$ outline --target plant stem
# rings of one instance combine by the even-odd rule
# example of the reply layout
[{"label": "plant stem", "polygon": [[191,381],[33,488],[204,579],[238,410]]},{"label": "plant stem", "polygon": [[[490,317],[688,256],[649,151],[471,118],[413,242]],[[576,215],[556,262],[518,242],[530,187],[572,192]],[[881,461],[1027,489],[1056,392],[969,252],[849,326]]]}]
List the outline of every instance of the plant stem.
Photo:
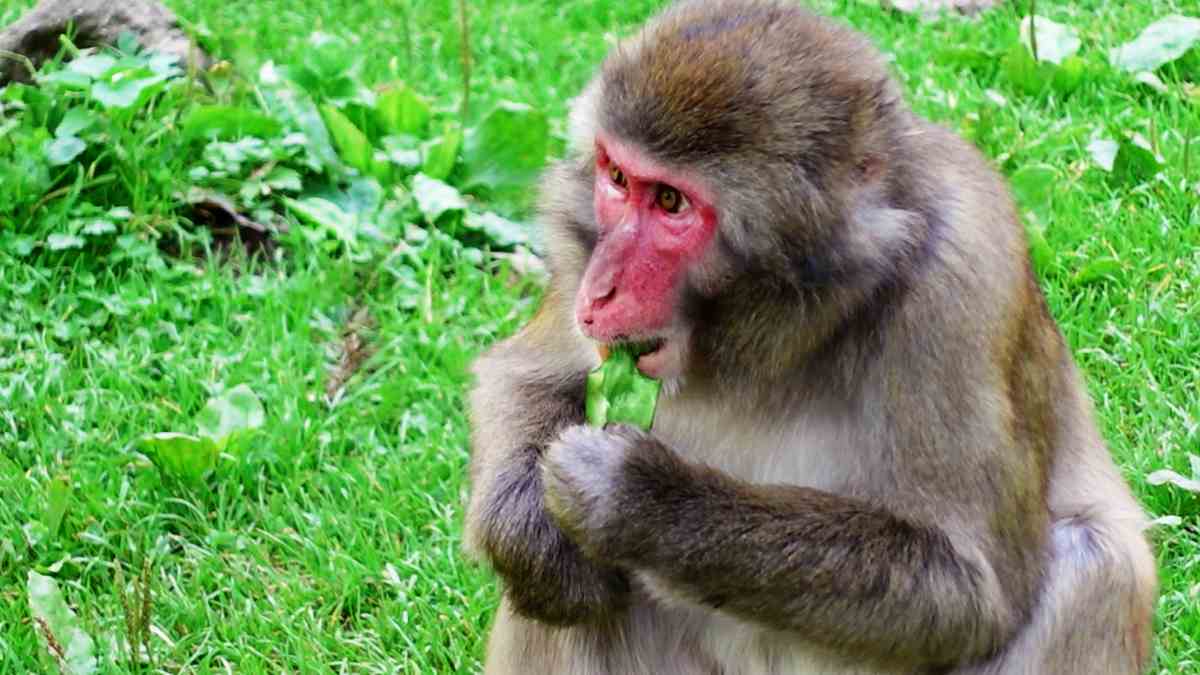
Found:
[{"label": "plant stem", "polygon": [[1034,61],[1038,62],[1038,51],[1035,20],[1036,10],[1036,0],[1030,0],[1029,7],[1029,13],[1030,27],[1029,31],[1030,37],[1030,45]]},{"label": "plant stem", "polygon": [[469,109],[472,60],[469,35],[469,28],[466,4],[466,0],[458,0],[460,37],[460,55],[463,72],[463,91],[460,112],[460,120],[465,125]]}]

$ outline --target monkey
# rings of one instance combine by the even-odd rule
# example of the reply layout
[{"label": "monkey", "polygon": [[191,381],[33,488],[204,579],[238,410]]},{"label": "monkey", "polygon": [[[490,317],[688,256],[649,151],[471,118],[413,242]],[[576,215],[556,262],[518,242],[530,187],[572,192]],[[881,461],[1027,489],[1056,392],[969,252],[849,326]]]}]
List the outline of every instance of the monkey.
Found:
[{"label": "monkey", "polygon": [[[1149,660],[1157,578],[1144,515],[1100,436],[1085,384],[1036,280],[1015,206],[1002,179],[981,154],[955,134],[912,113],[880,52],[855,30],[785,0],[694,0],[672,4],[612,51],[570,109],[566,155],[546,169],[539,198],[549,281],[533,319],[475,360],[469,404],[472,443],[464,535],[465,550],[492,565],[503,588],[484,659],[490,675],[524,674],[1129,675],[1144,672]],[[585,375],[599,364],[598,346],[641,344],[637,368],[664,383],[651,428],[584,425]]]}]

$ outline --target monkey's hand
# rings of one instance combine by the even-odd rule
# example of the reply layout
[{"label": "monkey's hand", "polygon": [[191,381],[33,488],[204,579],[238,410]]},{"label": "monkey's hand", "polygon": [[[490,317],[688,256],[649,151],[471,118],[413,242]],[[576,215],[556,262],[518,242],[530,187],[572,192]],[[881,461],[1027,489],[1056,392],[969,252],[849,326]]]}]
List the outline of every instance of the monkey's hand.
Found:
[{"label": "monkey's hand", "polygon": [[628,605],[629,583],[624,571],[589,559],[572,540],[553,523],[544,507],[541,480],[537,464],[539,452],[530,448],[499,474],[486,499],[480,500],[474,512],[470,534],[473,549],[485,554],[498,574],[505,580],[505,592],[516,613],[550,624],[567,625],[598,621],[624,609]]},{"label": "monkey's hand", "polygon": [[630,506],[631,469],[637,464],[631,460],[645,447],[650,454],[666,450],[648,434],[628,425],[609,425],[603,429],[582,425],[566,428],[544,454],[541,464],[546,509],[561,529],[592,559],[612,564],[619,563],[630,545],[637,545],[628,537],[635,525],[627,520],[626,506]]}]

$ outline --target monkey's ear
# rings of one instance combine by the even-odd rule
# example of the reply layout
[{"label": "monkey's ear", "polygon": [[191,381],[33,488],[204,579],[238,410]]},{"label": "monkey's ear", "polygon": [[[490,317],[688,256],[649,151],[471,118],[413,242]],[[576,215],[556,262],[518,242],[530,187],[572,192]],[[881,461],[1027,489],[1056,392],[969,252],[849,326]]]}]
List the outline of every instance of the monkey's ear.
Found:
[{"label": "monkey's ear", "polygon": [[568,118],[567,151],[568,156],[576,157],[590,153],[594,150],[596,137],[598,132],[598,122],[601,82],[599,77],[590,82],[584,90],[571,102],[570,111]]},{"label": "monkey's ear", "polygon": [[886,169],[886,160],[879,153],[868,152],[858,158],[857,168],[860,181],[869,183],[873,182],[880,178],[884,173]]},{"label": "monkey's ear", "polygon": [[865,181],[872,181],[882,176],[887,170],[888,159],[884,153],[886,148],[894,147],[893,139],[899,132],[902,121],[901,93],[895,82],[889,78],[879,80],[859,81],[860,91],[853,99],[856,103],[852,116],[853,156],[861,178]]}]

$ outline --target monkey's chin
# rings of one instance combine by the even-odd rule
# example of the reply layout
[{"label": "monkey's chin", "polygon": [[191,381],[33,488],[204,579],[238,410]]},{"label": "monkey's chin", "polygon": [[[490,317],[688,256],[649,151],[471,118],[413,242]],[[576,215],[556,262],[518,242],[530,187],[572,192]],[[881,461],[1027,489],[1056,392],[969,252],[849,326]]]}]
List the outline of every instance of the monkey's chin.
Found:
[{"label": "monkey's chin", "polygon": [[637,362],[637,368],[645,375],[654,379],[663,380],[674,380],[682,375],[683,365],[683,353],[678,339],[669,339],[663,341],[659,347],[653,351],[640,356]]}]

